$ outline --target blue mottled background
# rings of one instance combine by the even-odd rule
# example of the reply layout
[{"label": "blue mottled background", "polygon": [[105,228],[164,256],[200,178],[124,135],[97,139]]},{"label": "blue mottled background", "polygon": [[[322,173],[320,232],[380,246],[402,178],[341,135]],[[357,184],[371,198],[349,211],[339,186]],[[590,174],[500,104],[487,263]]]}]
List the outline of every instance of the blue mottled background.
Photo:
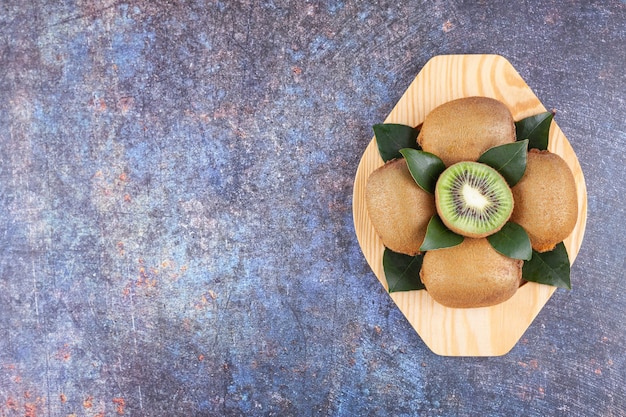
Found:
[{"label": "blue mottled background", "polygon": [[[620,1],[467,2],[463,1],[348,1],[3,0],[0,13],[0,416],[625,416],[626,354],[625,184],[626,2]],[[351,207],[352,181],[361,155],[372,136],[371,125],[383,120],[429,57],[453,53],[498,53],[508,58],[556,118],[580,158],[589,191],[589,216],[585,241],[572,271],[573,291],[558,290],[514,349],[502,358],[445,358],[433,354],[404,319],[368,267],[354,235]]]}]

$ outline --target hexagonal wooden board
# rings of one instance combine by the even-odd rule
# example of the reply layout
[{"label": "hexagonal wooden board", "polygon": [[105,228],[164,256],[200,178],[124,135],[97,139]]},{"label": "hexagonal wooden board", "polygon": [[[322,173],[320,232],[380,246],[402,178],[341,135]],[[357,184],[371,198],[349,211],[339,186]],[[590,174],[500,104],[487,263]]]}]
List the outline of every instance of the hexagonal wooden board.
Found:
[{"label": "hexagonal wooden board", "polygon": [[[393,292],[390,296],[430,349],[437,354],[449,356],[495,356],[505,354],[511,350],[555,291],[555,287],[529,282],[522,286],[512,298],[505,302],[491,307],[467,309],[447,308],[435,302],[426,291]],[[516,120],[546,111],[546,109],[511,64],[503,57],[496,55],[449,55],[433,57],[419,73],[384,122],[416,126],[422,123],[427,113],[442,103],[459,98],[473,96],[483,96],[495,98],[506,104]],[[382,285],[387,288],[382,263],[384,247],[373,228],[365,206],[364,193],[368,175],[383,164],[374,137],[364,152],[358,167],[354,184],[353,203],[353,215],[357,239],[370,266]],[[571,264],[575,260],[583,239],[587,214],[587,201],[586,186],[580,165],[570,144],[554,120],[550,129],[549,150],[558,154],[567,162],[573,173],[577,184],[579,213],[575,229],[565,241]],[[372,125],[381,122],[372,120]]]}]

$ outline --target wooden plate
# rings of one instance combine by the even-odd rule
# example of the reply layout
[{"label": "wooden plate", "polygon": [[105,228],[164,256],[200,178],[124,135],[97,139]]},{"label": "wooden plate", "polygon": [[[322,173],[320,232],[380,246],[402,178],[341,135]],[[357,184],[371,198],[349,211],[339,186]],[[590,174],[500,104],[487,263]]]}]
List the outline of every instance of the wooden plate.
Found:
[{"label": "wooden plate", "polygon": [[[510,300],[492,307],[465,309],[447,308],[435,302],[426,291],[393,292],[390,296],[431,350],[439,355],[454,356],[494,356],[506,354],[514,346],[554,292],[555,287],[529,282],[521,287]],[[442,103],[459,98],[473,96],[483,96],[495,98],[506,104],[516,120],[546,111],[546,109],[514,68],[505,58],[497,55],[449,55],[433,57],[419,73],[386,119],[384,123],[398,123],[415,126],[423,122],[426,114]],[[365,150],[356,173],[353,196],[353,215],[357,239],[370,266],[382,285],[388,289],[382,266],[383,245],[373,228],[366,209],[364,196],[365,186],[370,173],[383,164],[374,137]],[[583,239],[587,215],[587,197],[585,181],[579,162],[570,144],[554,120],[550,129],[549,150],[558,154],[567,162],[573,173],[577,186],[579,211],[577,224],[571,235],[564,242],[572,264],[575,260]]]}]

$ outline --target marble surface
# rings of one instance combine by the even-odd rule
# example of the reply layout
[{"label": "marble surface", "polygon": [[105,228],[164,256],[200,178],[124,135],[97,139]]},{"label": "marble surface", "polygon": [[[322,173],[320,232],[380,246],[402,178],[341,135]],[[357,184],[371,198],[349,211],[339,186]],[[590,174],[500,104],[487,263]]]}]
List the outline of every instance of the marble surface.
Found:
[{"label": "marble surface", "polygon": [[[626,416],[626,354],[625,184],[626,5],[624,1],[465,2],[461,1],[262,1],[102,0],[29,1],[5,0],[0,6],[0,374],[0,416],[547,416]],[[573,290],[558,290],[510,354],[492,358],[451,358],[434,355],[408,324],[369,269],[355,238],[351,207],[352,185],[358,161],[373,134],[370,126],[383,120],[423,65],[435,54],[494,53],[507,57],[547,107],[555,109],[557,121],[575,149],[587,180],[589,213],[585,239],[572,271]]]}]

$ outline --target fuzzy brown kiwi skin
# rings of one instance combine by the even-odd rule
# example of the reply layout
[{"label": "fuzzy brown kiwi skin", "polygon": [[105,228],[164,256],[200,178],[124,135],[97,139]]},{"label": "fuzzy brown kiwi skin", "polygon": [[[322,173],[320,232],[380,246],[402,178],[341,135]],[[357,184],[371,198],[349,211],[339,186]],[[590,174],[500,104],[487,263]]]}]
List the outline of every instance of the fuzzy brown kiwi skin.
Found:
[{"label": "fuzzy brown kiwi skin", "polygon": [[475,96],[453,100],[440,105],[427,114],[421,128],[417,141],[424,151],[437,155],[448,166],[461,161],[476,161],[488,148],[516,141],[516,132],[513,118],[509,109],[501,102],[492,98]]},{"label": "fuzzy brown kiwi skin", "polygon": [[467,308],[488,307],[504,302],[514,295],[522,282],[522,269],[523,261],[509,258],[495,251],[486,238],[477,239],[465,238],[462,244],[453,247],[428,251],[424,256],[420,276],[428,292],[435,301],[447,307],[456,308]]},{"label": "fuzzy brown kiwi skin", "polygon": [[532,248],[538,252],[545,252],[554,249],[556,245],[569,236],[575,227],[578,216],[577,189],[574,177],[566,162],[557,154],[544,150],[531,149],[528,154],[525,174],[521,179],[512,189],[515,205],[511,220],[521,225],[526,231],[529,236]]},{"label": "fuzzy brown kiwi skin", "polygon": [[366,205],[370,219],[375,230],[385,246],[393,251],[413,256],[420,252],[419,248],[423,242],[429,220],[435,214],[435,205],[433,196],[422,189],[416,184],[408,169],[405,159],[401,158],[390,161],[370,174],[366,185],[365,194]]},{"label": "fuzzy brown kiwi skin", "polygon": [[[459,228],[448,220],[443,214],[442,210],[439,207],[439,200],[440,187],[436,186],[435,189],[435,198],[436,208],[440,218],[447,228],[456,233],[465,236],[472,238],[480,238],[488,236],[497,232],[506,224],[505,220],[498,228],[492,229],[482,233],[477,233],[469,232],[465,230]],[[502,181],[507,182],[497,171],[493,171],[493,174],[499,176]],[[511,194],[511,202],[514,208],[515,203],[513,198]]]}]

